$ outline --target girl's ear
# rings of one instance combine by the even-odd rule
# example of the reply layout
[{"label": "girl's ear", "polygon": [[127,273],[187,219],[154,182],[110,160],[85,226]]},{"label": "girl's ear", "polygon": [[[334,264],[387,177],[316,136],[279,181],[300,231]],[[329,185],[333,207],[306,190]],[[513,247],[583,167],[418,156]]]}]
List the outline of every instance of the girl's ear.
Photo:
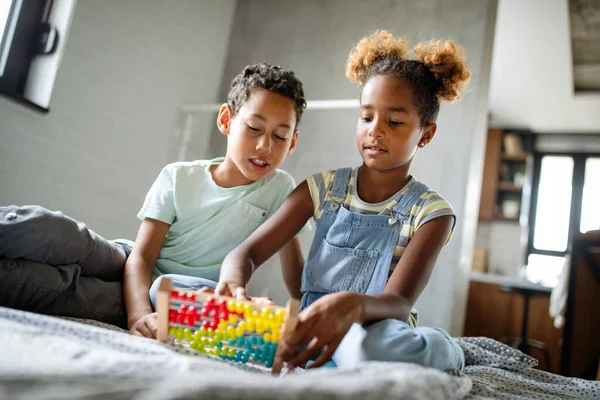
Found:
[{"label": "girl's ear", "polygon": [[219,113],[217,117],[217,126],[221,133],[225,135],[229,135],[231,122],[233,118],[233,113],[231,108],[228,103],[224,103],[220,108]]},{"label": "girl's ear", "polygon": [[425,147],[433,138],[435,134],[437,129],[437,124],[433,123],[428,125],[423,129],[422,137],[419,143],[419,147]]}]

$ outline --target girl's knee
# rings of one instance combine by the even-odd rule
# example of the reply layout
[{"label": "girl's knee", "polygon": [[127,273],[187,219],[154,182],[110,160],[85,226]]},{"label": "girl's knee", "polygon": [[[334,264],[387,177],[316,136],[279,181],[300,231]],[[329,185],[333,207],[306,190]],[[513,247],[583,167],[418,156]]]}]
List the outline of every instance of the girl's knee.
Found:
[{"label": "girl's knee", "polygon": [[384,320],[367,327],[364,337],[357,337],[346,346],[345,350],[361,356],[354,356],[353,360],[371,361],[410,362],[444,371],[457,368],[462,369],[462,350],[444,331],[427,327],[412,328],[405,322],[394,320]]}]

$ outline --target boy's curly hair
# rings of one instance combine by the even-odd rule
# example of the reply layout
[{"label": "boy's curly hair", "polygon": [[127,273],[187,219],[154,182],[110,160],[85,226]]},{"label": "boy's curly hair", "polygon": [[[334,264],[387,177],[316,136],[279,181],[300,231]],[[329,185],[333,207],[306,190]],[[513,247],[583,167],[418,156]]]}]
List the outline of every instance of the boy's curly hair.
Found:
[{"label": "boy's curly hair", "polygon": [[386,75],[402,78],[412,86],[413,92],[413,100],[419,113],[422,127],[435,122],[439,111],[440,101],[451,102],[458,100],[466,88],[471,75],[464,47],[456,45],[450,41],[435,40],[418,43],[413,50],[416,56],[414,60],[408,58],[410,52],[407,41],[402,38],[397,39],[387,31],[379,30],[366,36],[351,50],[346,67],[346,77],[362,86],[373,76]]},{"label": "boy's curly hair", "polygon": [[293,71],[288,71],[277,65],[271,65],[265,62],[258,63],[246,66],[242,72],[233,79],[228,96],[228,103],[231,108],[234,115],[235,116],[245,101],[249,100],[252,90],[257,88],[261,88],[281,95],[289,98],[294,102],[296,115],[296,127],[299,125],[301,117],[306,105],[302,83],[295,75]]}]

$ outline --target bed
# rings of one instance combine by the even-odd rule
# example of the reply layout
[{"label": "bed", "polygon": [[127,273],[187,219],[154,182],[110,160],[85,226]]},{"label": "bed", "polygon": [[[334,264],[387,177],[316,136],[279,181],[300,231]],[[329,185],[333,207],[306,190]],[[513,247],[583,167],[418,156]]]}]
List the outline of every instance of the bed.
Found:
[{"label": "bed", "polygon": [[0,307],[0,398],[21,399],[129,398],[144,399],[240,398],[247,399],[382,399],[391,398],[414,399],[480,399],[489,398],[512,399],[530,398],[557,399],[600,399],[600,382],[563,377],[534,369],[535,360],[501,343],[485,338],[461,338],[457,341],[465,351],[467,366],[464,374],[456,376],[413,365],[401,363],[366,363],[355,369],[328,369],[285,371],[282,377],[276,378],[257,370],[245,369],[198,355],[153,340],[132,336],[116,327],[88,320],[72,320],[41,315]]}]

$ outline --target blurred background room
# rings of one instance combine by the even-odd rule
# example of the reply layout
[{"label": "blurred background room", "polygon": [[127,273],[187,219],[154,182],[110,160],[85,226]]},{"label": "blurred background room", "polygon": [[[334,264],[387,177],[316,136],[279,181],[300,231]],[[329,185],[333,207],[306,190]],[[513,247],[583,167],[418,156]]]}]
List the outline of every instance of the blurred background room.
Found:
[{"label": "blurred background room", "polygon": [[[421,324],[442,327],[456,336],[486,336],[515,345],[540,360],[540,368],[556,373],[594,379],[600,358],[600,103],[600,0],[168,0],[0,0],[0,146],[0,204],[38,204],[82,220],[104,237],[134,239],[140,222],[135,218],[148,189],[163,166],[172,161],[211,158],[224,155],[226,140],[216,129],[216,111],[227,95],[229,82],[245,65],[265,60],[294,71],[303,82],[308,105],[302,121],[297,151],[282,165],[299,183],[311,174],[336,167],[359,165],[360,157],[353,140],[358,113],[358,88],[343,75],[348,50],[364,35],[378,28],[406,37],[411,44],[433,37],[445,37],[465,46],[472,69],[469,91],[459,103],[442,106],[435,139],[414,161],[411,173],[448,199],[458,216],[453,238],[440,255],[432,278],[416,305]],[[270,296],[282,305],[288,296],[275,258],[259,269],[249,285],[251,293]],[[27,23],[41,15],[49,22],[41,33]],[[26,41],[23,54],[10,51],[12,40]],[[310,231],[301,237],[305,255],[312,238]],[[12,19],[18,9],[28,10]]]}]

